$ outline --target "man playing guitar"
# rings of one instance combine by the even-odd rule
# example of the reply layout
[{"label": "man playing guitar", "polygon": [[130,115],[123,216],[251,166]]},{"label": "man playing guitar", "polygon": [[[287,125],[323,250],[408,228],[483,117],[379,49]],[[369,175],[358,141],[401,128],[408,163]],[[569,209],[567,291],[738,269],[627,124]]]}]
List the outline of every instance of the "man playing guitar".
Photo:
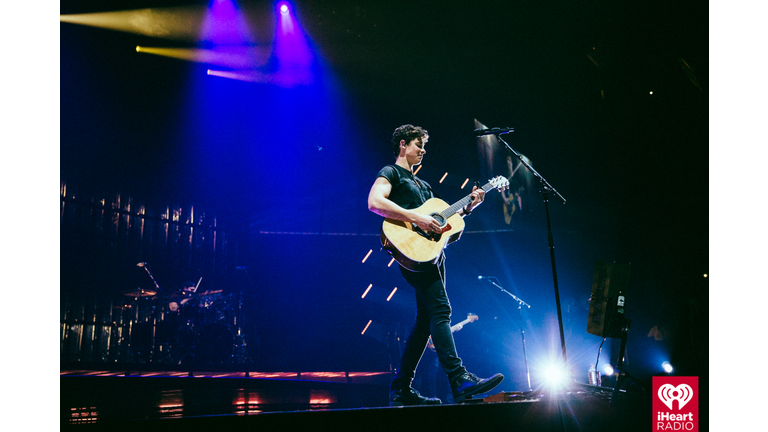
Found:
[{"label": "man playing guitar", "polygon": [[[454,399],[458,403],[471,396],[491,390],[503,380],[503,375],[496,374],[489,378],[482,379],[467,371],[457,353],[450,326],[451,307],[445,288],[445,256],[441,252],[435,263],[425,263],[416,271],[400,266],[401,275],[415,290],[417,307],[416,322],[405,343],[400,365],[390,386],[389,402],[391,406],[410,405],[441,404],[441,399],[422,397],[411,385],[416,369],[431,335],[441,367],[448,376]],[[429,184],[414,175],[413,168],[422,162],[428,137],[427,131],[420,127],[404,124],[394,131],[391,143],[396,160],[394,164],[382,168],[369,192],[368,205],[369,210],[386,218],[413,224],[426,233],[442,234],[441,222],[429,215],[420,214],[414,210],[435,196]],[[485,191],[475,186],[464,207],[456,213],[463,217],[471,213],[484,199]]]}]

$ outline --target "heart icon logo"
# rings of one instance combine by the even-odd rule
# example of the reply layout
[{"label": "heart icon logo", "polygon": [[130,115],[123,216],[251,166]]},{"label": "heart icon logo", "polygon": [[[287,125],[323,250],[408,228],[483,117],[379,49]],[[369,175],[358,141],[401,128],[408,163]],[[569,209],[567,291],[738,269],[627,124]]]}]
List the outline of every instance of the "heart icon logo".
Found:
[{"label": "heart icon logo", "polygon": [[688,384],[681,384],[676,387],[670,384],[664,384],[659,387],[658,394],[659,399],[670,409],[673,409],[673,401],[678,399],[679,405],[679,409],[682,409],[693,397],[693,390]]}]

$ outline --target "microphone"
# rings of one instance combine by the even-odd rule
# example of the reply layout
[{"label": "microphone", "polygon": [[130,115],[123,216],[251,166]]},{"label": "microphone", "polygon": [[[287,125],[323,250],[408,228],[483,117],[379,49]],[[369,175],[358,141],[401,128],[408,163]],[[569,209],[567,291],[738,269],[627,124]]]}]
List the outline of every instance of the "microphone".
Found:
[{"label": "microphone", "polygon": [[145,262],[141,262],[136,265],[139,267],[144,267],[148,264]]},{"label": "microphone", "polygon": [[475,129],[473,133],[477,136],[494,135],[505,134],[510,132],[514,132],[514,128],[493,128],[489,129]]}]

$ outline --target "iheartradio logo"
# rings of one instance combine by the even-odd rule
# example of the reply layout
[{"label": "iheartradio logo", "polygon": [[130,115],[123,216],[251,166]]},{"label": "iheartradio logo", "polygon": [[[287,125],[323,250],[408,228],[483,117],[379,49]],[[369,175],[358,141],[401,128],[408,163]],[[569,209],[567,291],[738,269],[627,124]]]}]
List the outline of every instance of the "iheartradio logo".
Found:
[{"label": "iheartradio logo", "polygon": [[658,376],[653,378],[654,397],[653,402],[653,431],[698,431],[698,377],[684,377]]},{"label": "iheartradio logo", "polygon": [[673,409],[673,403],[676,399],[679,403],[678,409],[682,409],[686,404],[692,400],[693,396],[693,390],[688,384],[682,384],[676,387],[670,384],[661,385],[657,393],[659,399],[671,410]]}]

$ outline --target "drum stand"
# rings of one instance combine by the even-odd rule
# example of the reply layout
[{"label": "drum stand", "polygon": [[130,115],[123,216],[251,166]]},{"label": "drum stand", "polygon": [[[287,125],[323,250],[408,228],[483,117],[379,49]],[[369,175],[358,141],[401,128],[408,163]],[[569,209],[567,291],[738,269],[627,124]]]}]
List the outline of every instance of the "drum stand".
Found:
[{"label": "drum stand", "polygon": [[141,262],[136,265],[142,268],[146,271],[157,290],[151,290],[140,288],[133,291],[124,291],[122,295],[134,299],[129,307],[133,308],[128,324],[128,340],[127,359],[129,364],[133,361],[138,361],[136,348],[134,338],[135,326],[140,323],[139,308],[140,310],[140,300],[144,298],[148,298],[153,301],[149,315],[150,319],[144,322],[151,325],[151,333],[149,343],[149,352],[148,363],[154,363],[157,322],[157,306],[158,294],[161,290],[159,285],[150,271],[148,263]]},{"label": "drum stand", "polygon": [[[123,291],[123,295],[132,299],[128,307],[132,310],[128,318],[127,345],[127,359],[129,363],[135,360],[136,350],[135,352],[134,336],[136,324],[140,322],[139,312],[141,299],[149,297],[154,300],[156,295],[156,291],[139,288],[137,290],[129,291]],[[150,346],[149,361],[151,364],[154,353],[154,346],[156,335],[156,326],[155,305],[153,305],[150,314],[151,329]]]},{"label": "drum stand", "polygon": [[194,364],[195,362],[194,345],[193,348],[189,350],[186,350],[185,354],[178,360],[177,364],[180,365],[184,364],[184,360],[188,357],[191,357],[191,362],[188,364]]},{"label": "drum stand", "polygon": [[233,354],[233,360],[234,364],[251,364],[253,361],[248,353],[246,338],[246,335],[243,334],[241,325],[242,321],[242,302],[243,304],[242,292],[238,294],[237,312],[234,317],[234,327],[233,331],[237,331],[234,333]]}]

